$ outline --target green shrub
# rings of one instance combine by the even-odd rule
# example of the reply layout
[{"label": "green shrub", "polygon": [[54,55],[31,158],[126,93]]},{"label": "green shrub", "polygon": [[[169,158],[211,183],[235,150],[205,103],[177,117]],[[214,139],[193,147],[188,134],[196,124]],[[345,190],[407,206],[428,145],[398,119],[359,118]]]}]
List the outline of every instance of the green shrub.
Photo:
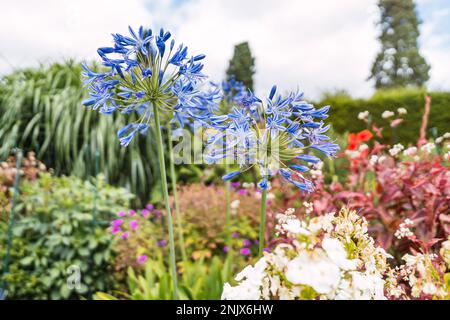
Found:
[{"label": "green shrub", "polygon": [[[100,292],[94,295],[94,299],[103,300],[129,299],[132,300],[164,300],[171,299],[173,295],[171,275],[166,266],[162,254],[158,258],[149,260],[143,268],[143,270],[136,270],[128,267],[127,280],[128,287],[127,292],[116,291],[111,294]],[[192,262],[183,263],[178,280],[178,291],[181,300],[216,300],[220,299],[224,283],[228,280],[226,275],[227,267],[220,258],[216,256],[207,261],[202,259]]]},{"label": "green shrub", "polygon": [[[53,177],[48,174],[42,174],[40,178],[33,182],[24,182],[21,186],[20,200],[16,210],[19,216],[14,227],[9,273],[3,278],[7,283],[8,297],[15,299],[61,299],[89,297],[98,290],[109,290],[115,287],[117,283],[110,268],[115,256],[113,237],[101,221],[110,221],[113,214],[127,206],[132,195],[124,189],[119,189],[108,186],[102,176],[95,180],[99,191],[94,193],[94,183],[73,177]],[[69,274],[68,267],[76,265],[81,270],[81,289],[71,291],[67,285]],[[0,258],[5,255],[5,232],[1,232],[0,240]],[[0,230],[6,230],[6,224],[0,221]]]},{"label": "green shrub", "polygon": [[[378,91],[369,99],[354,99],[345,94],[334,94],[326,95],[319,104],[324,105],[331,105],[330,114],[330,120],[336,132],[340,133],[351,132],[357,132],[367,128],[364,122],[357,119],[358,113],[367,110],[369,111],[373,118],[372,122],[379,126],[385,127],[383,134],[388,141],[390,141],[392,133],[389,127],[389,122],[380,116],[384,110],[396,111],[400,107],[407,109],[408,113],[403,117],[405,121],[395,129],[395,142],[410,143],[416,143],[418,138],[425,103],[424,99],[426,91],[422,89],[392,89],[394,90]],[[431,110],[428,125],[428,129],[435,127],[441,135],[447,131],[450,120],[450,92],[431,92],[428,94],[432,97]]]}]

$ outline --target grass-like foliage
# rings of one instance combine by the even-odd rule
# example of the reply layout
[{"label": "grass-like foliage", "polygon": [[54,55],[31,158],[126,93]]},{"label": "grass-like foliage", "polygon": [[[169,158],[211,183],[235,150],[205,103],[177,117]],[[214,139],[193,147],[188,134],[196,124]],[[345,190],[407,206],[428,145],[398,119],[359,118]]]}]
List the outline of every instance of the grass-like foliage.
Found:
[{"label": "grass-like foliage", "polygon": [[97,174],[96,164],[98,159],[98,171],[104,173],[109,183],[129,187],[132,192],[144,198],[149,196],[159,174],[155,146],[152,135],[137,137],[138,141],[126,150],[121,147],[114,132],[125,125],[123,117],[112,115],[108,117],[103,117],[80,106],[81,102],[87,95],[80,80],[81,66],[75,62],[69,61],[63,64],[55,64],[34,69],[18,70],[0,80],[0,159],[5,160],[15,146],[36,152],[37,158],[45,162],[48,167],[54,169],[56,174],[74,174],[82,179]]}]

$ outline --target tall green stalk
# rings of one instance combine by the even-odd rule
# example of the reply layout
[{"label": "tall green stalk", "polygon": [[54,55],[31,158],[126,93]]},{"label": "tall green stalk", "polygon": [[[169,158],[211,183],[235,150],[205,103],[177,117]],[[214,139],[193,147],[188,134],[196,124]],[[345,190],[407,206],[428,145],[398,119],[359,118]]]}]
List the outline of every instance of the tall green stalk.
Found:
[{"label": "tall green stalk", "polygon": [[265,238],[266,222],[266,214],[267,194],[267,189],[263,189],[262,192],[261,198],[260,213],[260,218],[259,239],[259,256],[261,257],[263,254]]},{"label": "tall green stalk", "polygon": [[177,227],[178,239],[180,249],[182,256],[183,261],[187,262],[187,256],[184,243],[184,238],[182,226],[182,219],[180,211],[178,198],[177,191],[177,180],[174,161],[173,148],[171,138],[172,134],[170,124],[167,125],[168,131],[169,160],[170,166],[170,171],[172,187],[172,191],[174,200],[174,204]]},{"label": "tall green stalk", "polygon": [[[226,208],[226,245],[228,249],[227,254],[226,274],[226,279],[227,279],[231,272],[232,249],[232,245],[231,226],[231,194],[230,190],[231,186],[231,182],[226,180],[225,185]],[[226,165],[226,172],[228,172],[229,166],[230,165]]]},{"label": "tall green stalk", "polygon": [[155,122],[155,130],[157,141],[157,146],[160,169],[161,177],[161,181],[163,196],[165,204],[165,208],[167,213],[167,219],[169,239],[169,243],[170,259],[169,264],[171,271],[172,275],[173,287],[173,298],[178,300],[177,283],[177,275],[175,254],[174,235],[174,230],[172,217],[170,205],[169,200],[169,195],[168,191],[166,170],[165,163],[162,137],[160,128],[161,128],[160,122],[159,111],[157,105],[153,103],[153,107]]}]

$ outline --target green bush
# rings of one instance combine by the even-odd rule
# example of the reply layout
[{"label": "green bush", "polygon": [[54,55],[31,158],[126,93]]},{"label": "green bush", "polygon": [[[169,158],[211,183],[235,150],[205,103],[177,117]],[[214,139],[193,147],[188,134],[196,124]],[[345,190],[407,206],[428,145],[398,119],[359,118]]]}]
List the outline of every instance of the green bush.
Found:
[{"label": "green bush", "polygon": [[[9,272],[3,279],[7,282],[8,298],[17,299],[69,299],[83,297],[90,297],[98,290],[109,290],[115,287],[117,283],[110,268],[115,257],[113,237],[102,222],[111,220],[113,214],[127,206],[132,195],[124,189],[119,189],[108,186],[102,176],[91,182],[72,177],[54,177],[44,173],[39,179],[33,182],[24,182],[21,186],[20,199],[17,208],[18,218],[14,227]],[[70,290],[67,284],[70,266],[77,266],[81,272],[81,288],[77,290]],[[3,258],[5,253],[5,236],[6,224],[0,221],[0,257]],[[99,192],[94,192],[94,181],[97,185]]]},{"label": "green bush", "polygon": [[[392,134],[387,120],[381,118],[381,115],[384,110],[396,111],[400,107],[406,108],[408,112],[404,117],[404,122],[395,128],[395,138],[393,142],[412,143],[416,143],[418,139],[420,127],[424,110],[424,99],[426,91],[422,89],[392,89],[394,90],[378,91],[369,99],[354,99],[345,94],[330,94],[325,96],[320,103],[322,105],[331,105],[330,114],[330,122],[337,133],[356,132],[365,129],[367,124],[357,119],[358,113],[363,111],[368,110],[373,117],[372,121],[378,126],[385,127],[383,134],[389,142]],[[436,127],[440,135],[448,131],[448,123],[450,123],[450,92],[431,92],[428,94],[432,97],[431,110],[428,125],[428,129]]]},{"label": "green bush", "polygon": [[[142,270],[137,271],[130,267],[127,274],[128,292],[115,291],[113,295],[103,292],[98,292],[93,299],[104,300],[129,299],[132,300],[163,300],[172,299],[173,293],[171,275],[167,267],[164,262],[163,256],[159,254],[159,257],[148,261]],[[220,299],[224,284],[227,280],[227,262],[223,262],[219,257],[215,256],[210,260],[206,261],[202,259],[196,261],[183,263],[178,280],[178,290],[179,298],[185,300],[216,300]]]}]

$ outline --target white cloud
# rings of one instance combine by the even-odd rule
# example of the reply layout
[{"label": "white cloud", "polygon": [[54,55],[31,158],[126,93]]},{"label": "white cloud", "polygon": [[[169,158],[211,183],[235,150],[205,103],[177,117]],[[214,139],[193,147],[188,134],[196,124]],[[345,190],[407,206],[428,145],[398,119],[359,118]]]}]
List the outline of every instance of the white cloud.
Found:
[{"label": "white cloud", "polygon": [[256,86],[259,92],[270,89],[271,85],[275,83],[284,90],[300,88],[309,96],[316,96],[325,89],[344,88],[358,95],[368,95],[371,91],[371,85],[365,81],[369,73],[370,65],[377,48],[373,15],[373,0],[347,0],[344,5],[336,0],[306,1],[241,1],[237,0],[219,1],[197,0],[184,8],[183,13],[186,22],[177,28],[177,36],[197,50],[207,53],[207,69],[214,78],[222,78],[232,53],[233,45],[247,39],[256,58]]},{"label": "white cloud", "polygon": [[[3,44],[0,50],[0,73],[8,72],[14,67],[33,65],[38,61],[50,61],[67,57],[90,59],[96,57],[96,48],[110,43],[110,32],[126,32],[127,25],[163,25],[173,31],[175,37],[190,47],[192,53],[207,53],[206,70],[216,81],[222,78],[236,43],[248,40],[256,60],[256,73],[255,82],[258,93],[266,91],[275,83],[283,90],[300,88],[309,96],[316,97],[324,90],[345,89],[355,95],[368,96],[372,91],[372,86],[366,79],[378,47],[374,23],[376,18],[375,0],[348,0],[344,2],[333,0],[284,0],[280,1],[266,0],[230,0],[224,1],[192,0],[187,3],[177,2],[177,8],[172,8],[173,0],[133,0],[129,1],[109,0],[97,0],[59,1],[55,0],[27,1],[4,1],[0,15],[0,40]],[[438,82],[441,87],[450,88],[449,63],[448,53],[435,43],[443,40],[434,38],[431,30],[430,40],[424,41],[424,52],[433,66],[433,83]]]},{"label": "white cloud", "polygon": [[433,11],[430,18],[425,20],[425,21],[421,27],[421,40],[423,53],[426,59],[431,65],[431,70],[430,74],[431,78],[429,82],[429,87],[438,90],[450,90],[450,32],[446,33],[439,33],[438,30],[440,24],[446,21],[450,18],[450,8],[442,8]]},{"label": "white cloud", "polygon": [[146,9],[144,0],[133,0],[127,1],[124,7],[124,1],[114,0],[86,0],[68,1],[48,0],[32,1],[20,0],[18,1],[3,1],[0,13],[0,40],[2,44],[0,51],[0,73],[9,72],[12,68],[33,65],[39,62],[46,62],[71,57],[81,59],[95,58],[97,47],[111,43],[111,32],[125,32],[129,23],[138,25],[149,23],[150,19],[150,14]]}]

